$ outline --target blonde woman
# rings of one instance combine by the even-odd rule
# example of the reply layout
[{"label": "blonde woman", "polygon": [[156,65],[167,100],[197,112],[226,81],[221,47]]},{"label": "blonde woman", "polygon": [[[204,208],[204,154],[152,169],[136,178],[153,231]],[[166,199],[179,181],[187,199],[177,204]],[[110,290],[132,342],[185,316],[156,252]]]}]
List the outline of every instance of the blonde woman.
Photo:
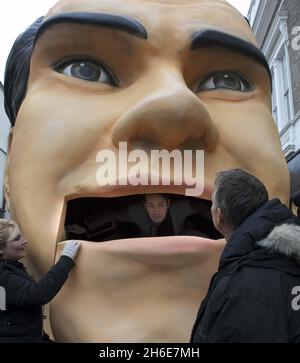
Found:
[{"label": "blonde woman", "polygon": [[0,342],[42,342],[44,337],[42,319],[42,306],[52,300],[62,287],[74,265],[74,260],[80,246],[79,241],[68,241],[59,260],[39,282],[35,282],[29,275],[24,266],[19,260],[25,256],[25,250],[28,242],[22,236],[16,223],[12,221],[8,221],[4,219],[0,219],[0,285],[5,293],[5,300],[6,310],[0,311]]}]

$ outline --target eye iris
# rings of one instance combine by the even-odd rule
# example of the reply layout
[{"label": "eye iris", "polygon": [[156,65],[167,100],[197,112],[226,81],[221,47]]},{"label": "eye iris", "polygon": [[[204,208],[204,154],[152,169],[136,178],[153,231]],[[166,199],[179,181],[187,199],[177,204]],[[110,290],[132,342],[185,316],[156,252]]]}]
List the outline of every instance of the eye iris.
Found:
[{"label": "eye iris", "polygon": [[219,74],[214,77],[214,84],[216,88],[229,88],[235,90],[241,90],[241,83],[238,78],[232,75],[228,74]]},{"label": "eye iris", "polygon": [[93,65],[89,63],[85,62],[81,62],[72,66],[71,71],[72,75],[75,77],[87,80],[91,80],[95,81],[99,79],[101,73],[100,69],[98,69]]}]

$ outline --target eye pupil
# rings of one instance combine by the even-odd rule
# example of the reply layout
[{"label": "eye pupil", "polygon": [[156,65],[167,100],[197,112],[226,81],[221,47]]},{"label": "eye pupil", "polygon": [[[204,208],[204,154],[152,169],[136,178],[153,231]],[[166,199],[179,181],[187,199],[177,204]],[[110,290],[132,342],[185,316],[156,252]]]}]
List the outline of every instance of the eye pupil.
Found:
[{"label": "eye pupil", "polygon": [[91,64],[90,64],[86,62],[82,62],[80,63],[74,64],[71,69],[71,72],[74,77],[80,78],[91,81],[99,79],[100,75],[101,75],[101,71]]},{"label": "eye pupil", "polygon": [[80,66],[80,71],[82,75],[86,77],[90,77],[94,72],[89,65],[84,64],[86,63],[81,63]]},{"label": "eye pupil", "polygon": [[241,90],[241,83],[238,79],[238,78],[232,75],[226,74],[219,74],[214,77],[214,83],[216,87],[221,88],[229,88],[235,90]]}]

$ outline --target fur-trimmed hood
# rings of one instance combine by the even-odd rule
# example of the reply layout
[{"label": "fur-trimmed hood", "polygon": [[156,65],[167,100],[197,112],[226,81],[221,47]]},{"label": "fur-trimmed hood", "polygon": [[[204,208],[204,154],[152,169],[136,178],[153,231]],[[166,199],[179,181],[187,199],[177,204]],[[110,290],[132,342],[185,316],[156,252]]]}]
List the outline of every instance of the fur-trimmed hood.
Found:
[{"label": "fur-trimmed hood", "polygon": [[298,225],[286,223],[275,227],[266,238],[256,243],[258,246],[269,249],[271,253],[279,253],[288,257],[296,260],[299,265],[300,263],[300,226]]},{"label": "fur-trimmed hood", "polygon": [[[299,226],[298,220],[293,214],[279,199],[275,198],[265,203],[252,214],[244,220],[240,226],[235,230],[225,247],[220,260],[219,269],[220,270],[228,266],[229,270],[234,262],[238,263],[246,258],[252,260],[252,264],[256,257],[260,259],[270,257],[271,254],[265,254],[266,248],[270,250],[276,251],[286,258],[287,253],[300,259],[300,230],[294,226]],[[297,253],[296,253],[294,244],[296,240],[298,243]],[[283,248],[287,244],[289,248]],[[265,248],[259,248],[261,246]],[[257,254],[261,256],[256,256]]]}]

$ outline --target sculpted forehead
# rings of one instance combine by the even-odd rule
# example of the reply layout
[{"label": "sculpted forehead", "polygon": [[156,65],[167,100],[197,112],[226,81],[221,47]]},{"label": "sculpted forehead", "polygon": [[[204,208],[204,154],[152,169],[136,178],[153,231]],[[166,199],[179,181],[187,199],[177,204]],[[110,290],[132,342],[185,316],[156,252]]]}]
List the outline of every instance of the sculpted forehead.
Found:
[{"label": "sculpted forehead", "polygon": [[230,33],[246,40],[257,46],[256,40],[249,26],[241,14],[225,0],[127,0],[60,0],[47,14],[46,19],[60,14],[72,12],[90,12],[111,14],[129,16],[134,18],[139,21],[144,25],[151,36],[151,32],[160,31],[164,28],[172,27],[177,30],[180,29],[186,31],[187,33],[204,28],[212,28]]},{"label": "sculpted forehead", "polygon": [[226,0],[136,0],[132,1],[124,0],[93,0],[59,0],[54,8],[66,7],[76,9],[77,7],[86,6],[97,7],[101,1],[102,4],[112,4],[116,3],[120,4],[120,1],[122,1],[123,5],[126,4],[126,6],[130,3],[135,3],[141,6],[148,4],[153,4],[156,6],[164,5],[173,6],[186,6],[195,5],[206,3],[222,3],[228,4]]}]

